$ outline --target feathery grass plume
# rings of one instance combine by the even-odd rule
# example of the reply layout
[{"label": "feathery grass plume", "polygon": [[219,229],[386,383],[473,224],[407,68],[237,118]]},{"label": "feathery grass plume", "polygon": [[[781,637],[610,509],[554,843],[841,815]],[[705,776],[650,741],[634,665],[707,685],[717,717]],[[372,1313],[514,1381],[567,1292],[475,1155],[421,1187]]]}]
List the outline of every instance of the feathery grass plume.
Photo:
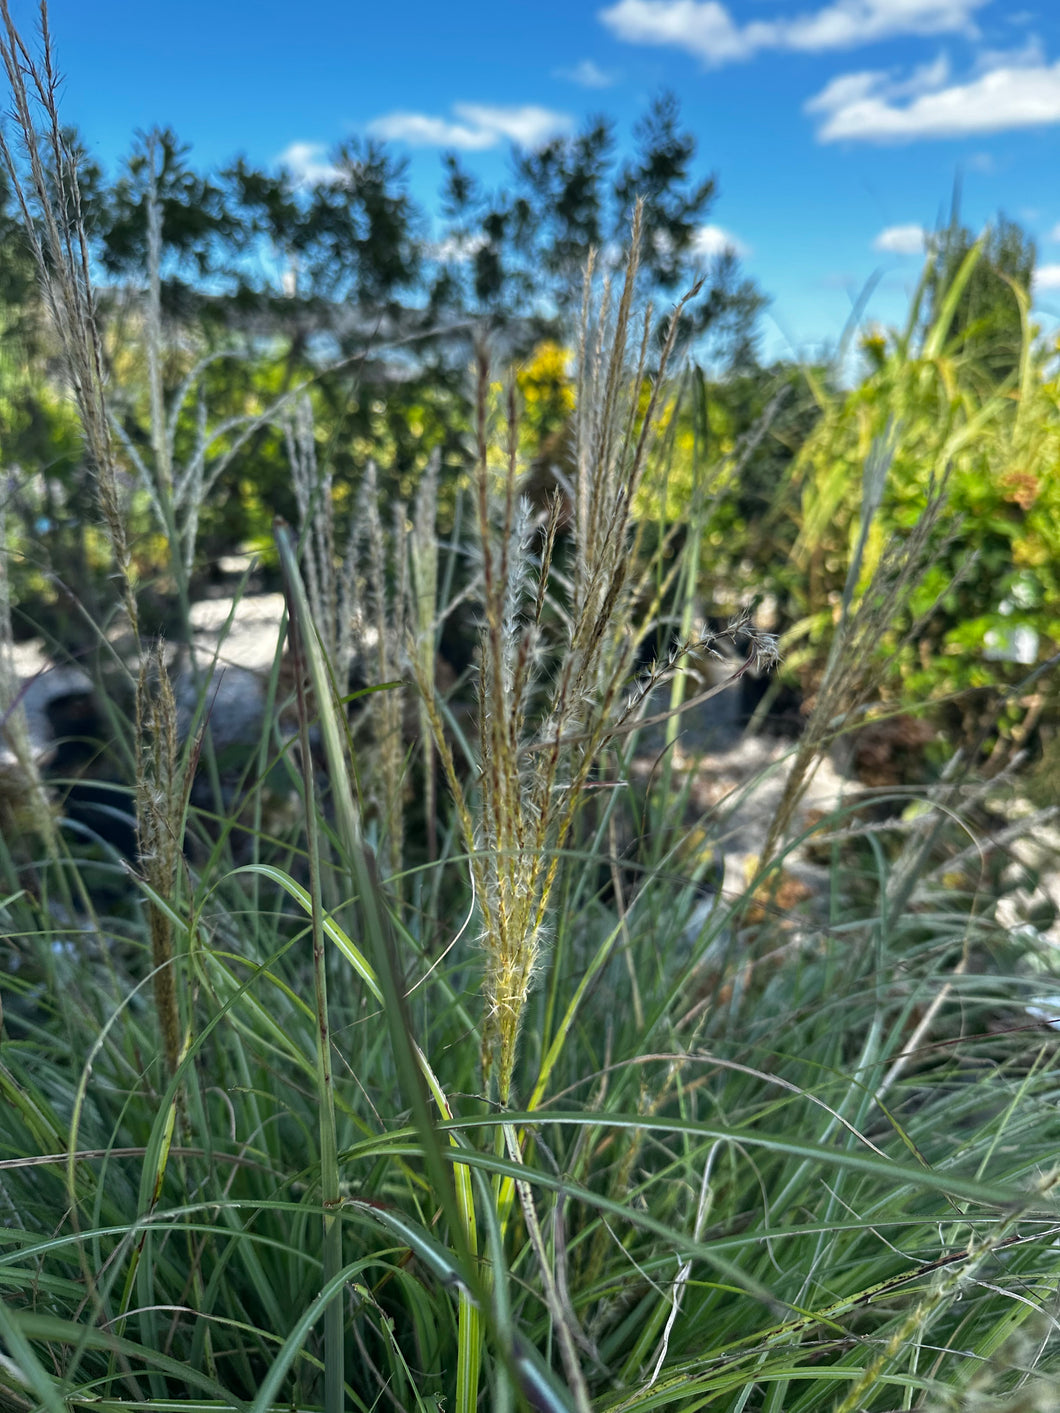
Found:
[{"label": "feathery grass plume", "polygon": [[147,907],[154,973],[154,994],[168,1073],[172,1075],[179,1064],[183,1043],[176,975],[172,916],[159,902],[168,904],[174,899],[181,860],[181,846],[192,771],[182,771],[177,722],[177,708],[165,663],[161,641],[141,660],[136,699],[136,806],[139,859],[142,876],[160,902],[149,899]]},{"label": "feathery grass plume", "polygon": [[11,93],[13,121],[25,161],[19,163],[4,131],[0,127],[0,156],[7,171],[20,217],[37,269],[44,303],[61,344],[66,371],[76,402],[103,521],[119,573],[124,607],[134,634],[139,623],[105,393],[104,361],[90,271],[90,257],[77,172],[77,155],[62,128],[56,103],[60,77],[54,65],[46,2],[40,5],[41,49],[39,61],[33,58],[13,22],[7,0],[0,0],[0,52]]},{"label": "feathery grass plume", "polygon": [[[403,738],[404,691],[400,687],[407,621],[415,621],[419,610],[410,599],[406,542],[410,535],[404,504],[395,504],[388,533],[379,511],[378,473],[373,462],[365,468],[357,510],[349,530],[341,567],[338,563],[332,473],[317,462],[312,401],[303,393],[282,423],[299,515],[299,535],[307,592],[316,626],[340,696],[347,691],[354,664],[370,665],[374,684],[395,684],[363,699],[363,721],[374,748],[362,754],[358,773],[362,790],[373,803],[386,840],[385,856],[391,873],[398,873],[402,866],[405,769]],[[434,543],[432,475],[429,469],[420,490],[419,533],[411,536],[416,544],[424,540],[423,522],[430,516],[430,541]],[[433,574],[421,548],[416,594]],[[433,644],[433,599],[425,605]]]},{"label": "feathery grass plume", "polygon": [[307,591],[317,628],[338,681],[345,682],[352,664],[352,624],[356,611],[355,601],[356,578],[337,573],[332,474],[329,467],[321,468],[317,459],[313,410],[308,393],[299,397],[283,422],[283,431],[299,515],[299,534]]},{"label": "feathery grass plume", "polygon": [[[522,1015],[548,924],[548,908],[560,858],[596,757],[615,730],[636,647],[632,501],[653,445],[660,392],[675,342],[681,312],[698,287],[685,296],[670,319],[654,378],[647,378],[652,326],[650,307],[645,314],[633,358],[629,350],[642,218],[638,205],[623,285],[616,304],[605,281],[598,316],[592,317],[592,261],[587,268],[580,343],[570,577],[555,572],[553,561],[563,510],[557,497],[542,529],[518,492],[517,419],[514,393],[508,391],[504,445],[495,451],[491,437],[489,364],[483,352],[478,353],[473,488],[481,562],[482,626],[479,673],[479,788],[472,798],[458,779],[430,674],[417,662],[416,675],[471,859],[485,957],[482,1069],[504,1105],[510,1098]],[[541,650],[552,616],[560,621],[559,668],[546,672]]]},{"label": "feathery grass plume", "polygon": [[[143,194],[147,231],[147,285],[143,324],[143,344],[148,380],[150,458],[146,458],[119,418],[111,415],[111,425],[150,502],[161,532],[166,536],[170,551],[170,566],[186,614],[188,586],[194,562],[201,511],[218,480],[257,429],[273,420],[290,394],[283,395],[256,415],[239,414],[210,425],[203,378],[210,364],[232,355],[228,350],[212,351],[194,360],[168,398],[163,373],[168,350],[162,315],[163,210],[159,187],[163,157],[161,135],[154,130],[145,137],[143,167],[147,184]],[[195,399],[194,437],[186,453],[178,452],[181,413],[193,395]],[[211,456],[212,448],[222,448]]]},{"label": "feathery grass plume", "polygon": [[[241,412],[212,422],[206,394],[206,373],[214,363],[237,355],[227,347],[199,354],[187,339],[178,351],[181,364],[190,364],[173,390],[168,392],[163,372],[174,351],[164,326],[162,314],[163,204],[159,188],[164,157],[162,135],[154,130],[144,137],[141,175],[146,223],[147,283],[142,322],[143,360],[146,364],[150,454],[127,430],[122,420],[111,411],[110,427],[148,500],[160,530],[168,543],[170,571],[173,575],[184,620],[188,625],[190,581],[194,564],[201,513],[218,481],[258,430],[281,419],[288,403],[299,395],[304,384],[284,392],[256,411]],[[188,438],[183,414],[190,403],[194,405],[193,436]]]},{"label": "feathery grass plume", "polygon": [[399,501],[392,508],[391,534],[387,534],[380,515],[377,470],[371,461],[365,471],[362,494],[367,580],[364,592],[367,620],[371,628],[373,673],[376,684],[392,684],[368,698],[373,741],[372,762],[365,787],[376,808],[385,839],[385,854],[391,874],[400,871],[402,860],[405,781],[403,727],[405,688],[400,684],[406,637],[405,616],[407,605],[406,507]]},{"label": "feathery grass plume", "polygon": [[[408,602],[407,617],[410,628],[410,658],[416,662],[416,677],[431,679],[436,675],[438,592],[437,498],[440,457],[436,451],[431,457],[417,487],[411,526],[408,532]],[[424,797],[428,860],[432,862],[437,858],[437,791],[433,737],[426,699],[421,692],[417,704],[419,733],[423,751]]]}]

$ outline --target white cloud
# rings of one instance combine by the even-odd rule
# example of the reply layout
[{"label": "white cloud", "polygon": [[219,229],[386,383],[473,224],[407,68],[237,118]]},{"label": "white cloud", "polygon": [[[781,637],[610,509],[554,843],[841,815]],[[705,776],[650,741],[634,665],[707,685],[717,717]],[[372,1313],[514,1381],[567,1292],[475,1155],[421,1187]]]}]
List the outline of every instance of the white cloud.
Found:
[{"label": "white cloud", "polygon": [[1031,34],[1021,47],[1014,49],[980,49],[975,56],[975,73],[983,73],[1001,67],[1032,67],[1044,64],[1046,56],[1040,37]]},{"label": "white cloud", "polygon": [[789,21],[777,21],[761,27],[775,32],[778,47],[810,51],[855,47],[865,43],[906,34],[925,36],[946,33],[976,34],[971,14],[988,0],[839,0],[813,14],[798,16]]},{"label": "white cloud", "polygon": [[378,118],[369,125],[371,133],[385,140],[402,141],[414,146],[454,147],[465,150],[483,150],[494,147],[503,137],[525,146],[538,145],[557,133],[568,130],[572,124],[569,116],[535,105],[506,107],[457,102],[452,109],[457,121],[420,113],[398,111]]},{"label": "white cloud", "polygon": [[1056,290],[1060,289],[1060,264],[1047,264],[1037,268],[1034,274],[1033,285],[1035,292]]},{"label": "white cloud", "polygon": [[883,142],[958,137],[973,134],[1060,123],[1060,63],[1049,66],[1039,63],[1020,65],[1012,55],[1009,63],[993,69],[966,83],[948,84],[938,81],[930,70],[922,70],[910,80],[897,82],[884,71],[838,76],[805,105],[807,111],[824,115],[816,136],[823,142],[846,140]]},{"label": "white cloud", "polygon": [[885,253],[904,255],[918,255],[924,253],[927,233],[920,224],[906,224],[886,228],[879,233],[872,242],[873,249]]},{"label": "white cloud", "polygon": [[480,128],[476,129],[441,118],[411,112],[397,111],[374,120],[368,128],[376,136],[388,141],[400,141],[415,146],[433,146],[459,148],[465,150],[480,150],[494,146],[499,136]]},{"label": "white cloud", "polygon": [[613,6],[599,12],[599,18],[619,38],[631,43],[681,48],[711,63],[720,64],[730,60],[747,58],[752,51],[744,35],[733,22],[724,6],[714,0],[619,0]]},{"label": "white cloud", "polygon": [[679,47],[712,65],[751,58],[758,50],[773,49],[815,52],[853,47],[900,35],[977,34],[972,15],[989,0],[837,0],[819,9],[788,18],[737,24],[721,0],[621,0],[598,13],[600,19],[618,38],[636,44]]},{"label": "white cloud", "polygon": [[572,68],[561,68],[554,71],[555,76],[569,81],[590,89],[602,89],[612,86],[617,80],[617,75],[602,69],[591,59],[584,59]]},{"label": "white cloud", "polygon": [[571,117],[536,105],[508,107],[458,103],[453,109],[460,118],[487,131],[494,132],[522,145],[529,146],[537,145],[559,132],[568,130],[572,125]]},{"label": "white cloud", "polygon": [[324,144],[308,142],[293,142],[276,158],[277,164],[287,169],[298,183],[308,185],[332,184],[342,181],[342,172],[325,159],[327,149]]},{"label": "white cloud", "polygon": [[950,78],[950,66],[948,58],[941,52],[934,62],[916,66],[906,80],[892,80],[889,92],[890,98],[915,98],[944,87]]},{"label": "white cloud", "polygon": [[1060,242],[1060,222],[1050,230],[1047,239],[1053,242]]},{"label": "white cloud", "polygon": [[731,233],[719,226],[709,224],[700,227],[694,235],[691,245],[692,256],[706,260],[716,258],[730,251],[739,256],[746,257],[750,252],[746,245]]},{"label": "white cloud", "polygon": [[806,102],[805,111],[831,113],[856,109],[884,94],[890,103],[898,99],[914,99],[943,87],[949,79],[949,65],[945,56],[941,55],[932,63],[916,67],[908,77],[900,79],[882,71],[867,70],[838,75],[830,81],[821,92]]},{"label": "white cloud", "polygon": [[883,75],[878,72],[867,71],[840,75],[831,80],[822,91],[803,106],[809,111],[828,111],[852,107],[868,99]]}]

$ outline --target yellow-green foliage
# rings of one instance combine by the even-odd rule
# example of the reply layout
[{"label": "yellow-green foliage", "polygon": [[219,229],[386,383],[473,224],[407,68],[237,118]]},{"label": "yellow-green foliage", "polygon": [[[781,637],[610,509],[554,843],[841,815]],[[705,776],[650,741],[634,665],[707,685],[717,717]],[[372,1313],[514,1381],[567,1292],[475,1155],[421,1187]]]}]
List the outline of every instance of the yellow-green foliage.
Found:
[{"label": "yellow-green foliage", "polygon": [[[938,556],[910,607],[916,615],[942,600],[917,643],[902,654],[899,665],[905,685],[920,699],[1005,683],[1014,671],[995,659],[1018,626],[1037,633],[1039,659],[1054,651],[1060,636],[1060,383],[1034,345],[1034,331],[1026,323],[1026,297],[1021,295],[1026,341],[1018,380],[993,385],[976,362],[946,347],[932,328],[914,350],[908,337],[875,335],[865,346],[871,369],[855,389],[825,402],[824,415],[801,449],[795,465],[799,521],[789,581],[795,609],[803,615],[800,630],[812,649],[811,662],[827,650],[836,608],[859,527],[862,469],[872,443],[888,439],[893,451],[883,503],[871,529],[859,587],[864,590],[887,542],[904,537],[918,516],[930,486],[947,480],[949,510],[935,550]],[[883,646],[895,647],[897,632]]]},{"label": "yellow-green foliage", "polygon": [[659,412],[659,429],[666,453],[652,466],[638,489],[634,510],[637,521],[662,521],[668,524],[686,520],[689,506],[708,486],[712,500],[719,502],[720,520],[713,516],[705,529],[705,548],[715,553],[725,544],[745,535],[748,527],[735,506],[721,507],[727,492],[736,491],[741,438],[736,409],[724,395],[708,395],[698,413],[690,389],[696,379],[686,379],[680,390],[665,399]]},{"label": "yellow-green foliage", "polygon": [[[645,477],[638,489],[634,504],[634,515],[637,520],[670,523],[683,519],[693,498],[697,461],[697,446],[691,418],[686,408],[680,407],[675,395],[663,400],[659,414],[659,434],[664,440],[667,452]],[[642,401],[646,390],[642,389]]]},{"label": "yellow-green foliage", "polygon": [[574,411],[575,401],[575,386],[571,375],[573,353],[550,339],[538,344],[529,358],[516,373],[516,383],[522,402],[521,433],[527,447],[538,447],[542,441],[565,426]]}]

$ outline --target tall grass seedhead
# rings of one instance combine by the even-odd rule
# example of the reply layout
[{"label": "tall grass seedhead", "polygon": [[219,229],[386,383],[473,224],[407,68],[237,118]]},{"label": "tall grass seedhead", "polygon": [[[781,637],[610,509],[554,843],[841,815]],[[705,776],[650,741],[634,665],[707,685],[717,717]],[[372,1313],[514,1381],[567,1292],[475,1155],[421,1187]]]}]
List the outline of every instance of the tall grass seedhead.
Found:
[{"label": "tall grass seedhead", "polygon": [[176,901],[179,875],[182,868],[185,818],[198,751],[185,761],[178,738],[177,708],[161,642],[142,660],[137,686],[136,709],[136,818],[139,865],[145,882],[159,901],[149,898],[147,905],[156,1006],[169,1078],[175,1074],[183,1048],[183,1029],[178,998],[173,920],[169,905]]},{"label": "tall grass seedhead", "polygon": [[82,209],[77,155],[60,121],[57,98],[60,77],[54,66],[46,2],[40,6],[41,48],[39,61],[31,55],[12,20],[8,0],[0,0],[0,53],[13,101],[13,127],[25,161],[19,161],[5,129],[0,125],[0,158],[5,166],[37,271],[44,303],[63,352],[66,373],[77,406],[102,517],[119,576],[123,605],[134,633],[138,622],[130,551],[125,528],[125,508],[119,486],[119,469],[114,451],[106,395],[103,351],[90,268],[91,258]]},{"label": "tall grass seedhead", "polygon": [[[477,790],[470,792],[456,772],[431,679],[418,663],[417,678],[460,822],[474,880],[484,955],[482,1065],[502,1104],[509,1103],[522,1016],[549,927],[549,908],[559,860],[599,753],[616,728],[638,641],[638,576],[631,572],[636,531],[631,506],[652,449],[660,387],[665,379],[682,310],[697,291],[690,291],[670,318],[655,371],[649,376],[652,318],[646,310],[631,354],[641,214],[637,207],[625,275],[616,301],[608,279],[594,313],[592,262],[587,270],[580,342],[575,428],[576,472],[568,518],[557,493],[544,517],[535,516],[519,489],[518,416],[513,389],[505,400],[503,448],[495,459],[492,451],[489,365],[483,353],[477,361],[473,491],[479,544],[483,625],[479,648]],[[547,665],[551,643],[556,644],[558,663]],[[566,521],[567,539],[561,543],[560,522]]]}]

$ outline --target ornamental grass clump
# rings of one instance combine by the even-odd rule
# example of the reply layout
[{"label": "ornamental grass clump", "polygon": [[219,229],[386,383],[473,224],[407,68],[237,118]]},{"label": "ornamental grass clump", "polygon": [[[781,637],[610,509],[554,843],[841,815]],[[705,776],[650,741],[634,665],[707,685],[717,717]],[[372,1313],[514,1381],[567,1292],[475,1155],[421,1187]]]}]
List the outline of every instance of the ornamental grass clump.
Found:
[{"label": "ornamental grass clump", "polygon": [[485,958],[482,1063],[501,1103],[509,1103],[521,1018],[548,928],[549,905],[561,853],[600,750],[642,702],[626,699],[643,611],[631,506],[654,444],[661,383],[671,358],[686,295],[667,323],[656,368],[648,373],[654,326],[650,308],[635,322],[634,303],[640,232],[639,208],[618,301],[605,279],[597,313],[592,313],[592,261],[587,269],[579,349],[578,397],[574,423],[574,483],[558,488],[543,515],[520,495],[516,397],[509,389],[504,412],[503,455],[492,449],[489,366],[483,353],[478,360],[473,485],[483,603],[478,688],[477,789],[458,776],[433,681],[418,661],[417,676],[470,859]]},{"label": "ornamental grass clump", "polygon": [[[187,796],[192,771],[210,768],[210,731],[179,735],[170,655],[138,638],[124,653],[136,789],[138,855],[123,895],[97,906],[57,825],[10,857],[0,828],[0,1208],[0,1408],[202,1410],[547,1409],[575,1413],[705,1408],[741,1412],[1054,1407],[1060,1382],[1056,1063],[1056,961],[1014,830],[985,813],[985,787],[947,777],[893,823],[847,801],[830,820],[828,877],[797,905],[709,881],[726,806],[724,773],[673,749],[649,775],[644,728],[675,719],[775,657],[774,642],[743,625],[747,662],[684,700],[679,672],[726,634],[694,636],[701,576],[733,484],[709,425],[705,379],[664,382],[681,308],[655,341],[650,314],[633,321],[638,223],[623,284],[584,302],[570,474],[544,509],[521,498],[516,399],[498,394],[480,358],[467,493],[440,455],[398,506],[377,503],[389,479],[366,470],[354,502],[322,454],[309,399],[290,395],[286,433],[299,526],[276,525],[297,704],[297,740],[280,722],[277,654],[245,808],[213,816]],[[889,547],[875,534],[892,442],[910,421],[886,399],[873,408],[875,447],[860,484],[843,488],[862,521],[835,556],[841,597],[807,730],[761,862],[762,875],[790,853],[797,798],[817,756],[882,691],[876,661],[922,613],[917,574],[952,529],[939,494],[948,456],[924,461],[918,520]],[[157,421],[176,391],[151,400],[142,469],[119,436],[92,454],[104,525],[107,466],[121,495],[158,471],[178,601],[195,546],[193,505],[212,488],[202,419],[181,472]],[[441,697],[440,637],[472,600],[480,605],[477,723]],[[689,427],[690,495],[640,532],[632,507],[675,480]],[[18,699],[4,557],[0,565],[0,717]],[[298,789],[301,808],[274,833],[264,815],[271,777]],[[679,642],[659,631],[659,661],[637,674],[637,647],[671,622]],[[421,743],[394,679],[417,679]],[[455,803],[433,806],[433,750]],[[468,871],[481,950],[467,958]],[[24,794],[50,828],[45,782]],[[116,537],[117,594],[135,598]],[[1039,664],[1018,690],[1043,689],[1052,664]],[[201,673],[201,718],[215,702]]]}]

